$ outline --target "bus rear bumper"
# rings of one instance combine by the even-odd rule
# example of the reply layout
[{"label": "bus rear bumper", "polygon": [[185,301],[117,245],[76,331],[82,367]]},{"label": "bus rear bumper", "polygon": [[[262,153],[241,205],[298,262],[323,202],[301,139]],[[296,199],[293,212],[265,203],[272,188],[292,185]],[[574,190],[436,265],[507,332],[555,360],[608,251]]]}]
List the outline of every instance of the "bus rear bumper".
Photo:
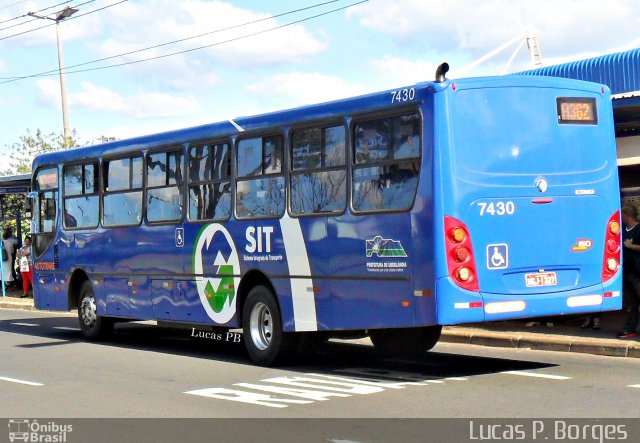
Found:
[{"label": "bus rear bumper", "polygon": [[569,291],[552,293],[514,294],[475,293],[458,289],[445,279],[438,281],[438,323],[443,325],[506,320],[523,318],[580,314],[617,310],[622,309],[622,294],[620,278],[616,278],[603,285],[596,285]]}]

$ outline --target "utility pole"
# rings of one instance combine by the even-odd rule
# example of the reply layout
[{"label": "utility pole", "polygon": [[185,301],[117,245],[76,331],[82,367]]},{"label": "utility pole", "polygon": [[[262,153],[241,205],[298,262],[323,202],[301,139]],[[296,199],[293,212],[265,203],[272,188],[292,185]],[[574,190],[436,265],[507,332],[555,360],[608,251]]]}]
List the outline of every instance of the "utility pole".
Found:
[{"label": "utility pole", "polygon": [[59,28],[59,23],[75,14],[79,10],[76,8],[68,7],[54,14],[53,17],[40,15],[35,13],[29,12],[28,15],[37,18],[55,21],[56,27],[56,39],[58,56],[59,74],[61,93],[61,99],[63,119],[63,134],[65,147],[69,147],[71,144],[71,139],[69,125],[67,100],[65,75],[64,70],[64,65],[62,45]]}]

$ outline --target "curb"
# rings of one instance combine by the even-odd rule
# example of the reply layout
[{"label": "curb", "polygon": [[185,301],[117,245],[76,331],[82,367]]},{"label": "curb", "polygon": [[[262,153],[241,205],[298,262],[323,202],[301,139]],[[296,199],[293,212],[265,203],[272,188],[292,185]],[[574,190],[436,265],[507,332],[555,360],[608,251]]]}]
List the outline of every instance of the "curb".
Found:
[{"label": "curb", "polygon": [[23,302],[17,301],[7,300],[7,296],[6,298],[0,297],[0,308],[11,309],[23,310],[32,311],[36,311],[36,310],[32,302]]},{"label": "curb", "polygon": [[474,345],[525,349],[564,352],[571,352],[606,356],[640,358],[640,342],[614,339],[605,339],[570,336],[550,336],[545,334],[533,333],[503,332],[489,331],[475,328],[453,327],[444,327],[440,341],[452,343],[470,344]]}]

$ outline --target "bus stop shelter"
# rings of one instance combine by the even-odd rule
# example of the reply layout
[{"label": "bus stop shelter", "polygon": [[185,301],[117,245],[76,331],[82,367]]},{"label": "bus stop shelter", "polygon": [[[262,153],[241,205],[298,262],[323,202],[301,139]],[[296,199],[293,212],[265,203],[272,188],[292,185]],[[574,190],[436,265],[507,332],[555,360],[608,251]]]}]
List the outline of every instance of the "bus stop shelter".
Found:
[{"label": "bus stop shelter", "polygon": [[13,211],[7,206],[9,196],[21,195],[25,197],[30,192],[31,180],[31,174],[22,174],[24,175],[5,176],[0,178],[0,222],[4,225],[14,220],[18,228],[20,225],[21,215],[20,211]]},{"label": "bus stop shelter", "polygon": [[[30,191],[31,183],[31,174],[24,174],[22,175],[8,176],[0,177],[0,223],[2,227],[10,226],[14,227],[19,246],[21,245],[22,233],[22,204],[16,205],[17,204],[10,205],[10,199],[15,199],[16,195],[20,197],[19,200],[24,200]],[[3,297],[5,294],[5,286],[3,280],[1,289]]]}]

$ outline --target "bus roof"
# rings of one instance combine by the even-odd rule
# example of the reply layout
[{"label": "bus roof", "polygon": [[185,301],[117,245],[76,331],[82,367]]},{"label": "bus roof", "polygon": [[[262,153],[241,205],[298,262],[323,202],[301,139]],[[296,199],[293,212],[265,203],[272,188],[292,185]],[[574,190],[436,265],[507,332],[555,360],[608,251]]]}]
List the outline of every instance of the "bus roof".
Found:
[{"label": "bus roof", "polygon": [[460,88],[477,88],[515,86],[552,86],[600,92],[602,87],[609,91],[606,86],[578,80],[537,76],[511,76],[475,77],[454,80],[448,79],[441,83],[430,81],[349,98],[309,105],[252,116],[244,116],[209,124],[119,140],[102,144],[90,145],[69,150],[51,152],[39,155],[34,159],[33,170],[44,164],[57,164],[75,158],[89,158],[107,155],[117,155],[137,148],[141,150],[169,144],[179,144],[187,141],[206,140],[235,136],[241,133],[238,126],[248,133],[308,121],[337,119],[345,115],[386,109],[392,106],[390,93],[412,88],[416,90],[415,101],[404,102],[397,105],[402,106],[420,102],[427,95],[445,90],[453,82]]}]

